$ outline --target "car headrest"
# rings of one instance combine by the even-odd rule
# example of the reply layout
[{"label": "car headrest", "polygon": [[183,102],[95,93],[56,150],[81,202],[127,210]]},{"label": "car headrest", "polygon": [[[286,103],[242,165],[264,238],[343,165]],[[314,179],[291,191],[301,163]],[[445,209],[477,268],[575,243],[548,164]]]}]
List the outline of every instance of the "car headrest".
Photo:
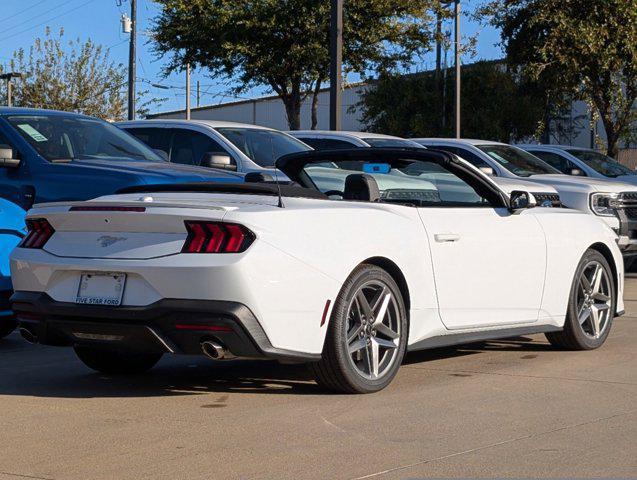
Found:
[{"label": "car headrest", "polygon": [[346,177],[345,182],[343,200],[355,200],[377,202],[380,200],[380,193],[378,185],[375,179],[371,175],[365,174],[351,174]]}]

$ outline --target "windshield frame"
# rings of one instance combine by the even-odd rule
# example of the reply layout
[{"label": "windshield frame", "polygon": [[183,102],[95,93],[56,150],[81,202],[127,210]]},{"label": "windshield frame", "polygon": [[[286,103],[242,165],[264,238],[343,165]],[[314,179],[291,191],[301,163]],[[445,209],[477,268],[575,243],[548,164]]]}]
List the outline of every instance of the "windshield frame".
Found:
[{"label": "windshield frame", "polygon": [[376,148],[405,148],[426,149],[426,147],[418,143],[408,139],[399,138],[369,137],[361,137],[360,139],[371,147]]},{"label": "windshield frame", "polygon": [[[73,114],[49,114],[40,112],[29,114],[8,114],[2,116],[12,130],[35,152],[46,161],[50,163],[65,162],[76,160],[103,160],[117,162],[122,160],[157,163],[167,163],[149,147],[124,130],[106,121],[97,118]],[[70,156],[56,157],[46,154],[43,148],[38,147],[38,141],[23,128],[19,124],[20,120],[26,123],[30,120],[39,120],[51,122],[52,128],[57,129],[63,128],[62,122],[73,122],[77,125],[86,124],[91,124],[91,128],[98,126],[104,130],[106,134],[110,134],[121,141],[122,145],[109,142],[112,148],[123,152],[120,156],[90,154],[77,152]],[[73,145],[67,134],[68,144],[66,148],[72,150],[78,146]],[[134,147],[137,151],[126,151],[124,147]],[[34,129],[36,134],[42,134]],[[49,142],[50,138],[45,140]]]},{"label": "windshield frame", "polygon": [[[512,145],[493,143],[495,144],[482,144],[474,145],[480,152],[488,157],[492,161],[502,168],[519,177],[527,178],[536,175],[542,175],[563,174],[561,172],[539,158],[528,152]],[[509,158],[505,158],[500,155],[497,155],[504,159],[508,163],[504,163],[488,152],[489,149],[494,149],[509,150],[520,155],[528,163],[534,163],[540,168],[547,171],[538,171],[532,172],[516,165]],[[515,168],[510,168],[512,164]]]},{"label": "windshield frame", "polygon": [[[278,159],[286,155],[312,151],[313,149],[299,139],[282,131],[271,129],[253,127],[239,126],[224,126],[222,127],[214,127],[214,130],[225,140],[242,154],[260,167],[274,169],[275,164]],[[233,132],[246,132],[258,134],[270,135],[270,139],[274,137],[287,140],[287,145],[295,145],[300,148],[297,150],[284,152],[275,157],[274,147],[271,153],[271,158],[266,161],[257,158],[249,152],[230,135],[227,134]]]},{"label": "windshield frame", "polygon": [[[587,167],[600,174],[608,178],[616,178],[623,175],[637,175],[637,173],[611,157],[608,156],[594,150],[569,148],[571,149],[565,149],[564,151],[586,165]],[[618,167],[624,172],[616,175],[610,174],[606,171],[602,171],[602,168],[597,161],[591,159],[585,158],[587,156],[595,156],[602,162],[608,163]]]}]

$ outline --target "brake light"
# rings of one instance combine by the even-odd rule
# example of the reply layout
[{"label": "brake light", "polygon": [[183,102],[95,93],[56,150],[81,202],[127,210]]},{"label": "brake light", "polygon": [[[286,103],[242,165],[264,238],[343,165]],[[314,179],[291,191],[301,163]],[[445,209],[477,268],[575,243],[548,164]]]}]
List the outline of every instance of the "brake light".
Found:
[{"label": "brake light", "polygon": [[242,225],[214,222],[186,221],[185,225],[188,232],[188,236],[182,249],[182,253],[240,253],[246,250],[251,245],[255,238],[255,234]]},{"label": "brake light", "polygon": [[26,236],[22,241],[18,247],[22,248],[41,249],[55,232],[54,228],[49,223],[46,219],[27,219],[26,222],[28,232]]}]

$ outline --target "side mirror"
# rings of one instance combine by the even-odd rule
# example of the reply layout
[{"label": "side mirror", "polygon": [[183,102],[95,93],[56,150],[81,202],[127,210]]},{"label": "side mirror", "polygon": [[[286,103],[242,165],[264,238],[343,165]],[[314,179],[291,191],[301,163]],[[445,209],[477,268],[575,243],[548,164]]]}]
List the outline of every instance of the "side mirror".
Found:
[{"label": "side mirror", "polygon": [[516,213],[526,209],[533,208],[537,206],[537,202],[535,198],[531,193],[524,191],[513,191],[510,195],[510,205],[509,209],[512,213]]},{"label": "side mirror", "polygon": [[492,176],[494,175],[494,171],[492,167],[488,166],[482,166],[478,168],[480,169],[479,170],[487,175]]},{"label": "side mirror", "polygon": [[245,175],[244,180],[245,183],[255,183],[272,182],[276,181],[274,177],[268,173],[256,172],[250,172]]},{"label": "side mirror", "polygon": [[568,169],[568,174],[574,176],[585,176],[584,172],[580,169],[575,167]]},{"label": "side mirror", "polygon": [[20,163],[20,159],[16,158],[16,153],[12,147],[8,145],[4,144],[0,144],[0,167],[11,168],[15,168],[19,167]]},{"label": "side mirror", "polygon": [[169,157],[167,152],[163,150],[159,149],[152,149],[154,153],[156,153],[162,160],[167,161],[169,160]]},{"label": "side mirror", "polygon": [[236,171],[237,167],[232,161],[231,157],[225,153],[213,152],[207,152],[203,154],[200,164],[201,167],[215,168],[219,169]]}]

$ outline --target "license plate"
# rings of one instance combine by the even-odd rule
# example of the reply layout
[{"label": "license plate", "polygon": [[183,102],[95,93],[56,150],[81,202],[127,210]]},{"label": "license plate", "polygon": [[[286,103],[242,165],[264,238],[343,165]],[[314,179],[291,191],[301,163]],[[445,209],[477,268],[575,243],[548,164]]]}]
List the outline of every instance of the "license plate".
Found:
[{"label": "license plate", "polygon": [[84,273],[81,275],[79,287],[76,299],[77,304],[99,305],[110,306],[118,306],[121,304],[126,278],[126,274],[120,273]]}]

